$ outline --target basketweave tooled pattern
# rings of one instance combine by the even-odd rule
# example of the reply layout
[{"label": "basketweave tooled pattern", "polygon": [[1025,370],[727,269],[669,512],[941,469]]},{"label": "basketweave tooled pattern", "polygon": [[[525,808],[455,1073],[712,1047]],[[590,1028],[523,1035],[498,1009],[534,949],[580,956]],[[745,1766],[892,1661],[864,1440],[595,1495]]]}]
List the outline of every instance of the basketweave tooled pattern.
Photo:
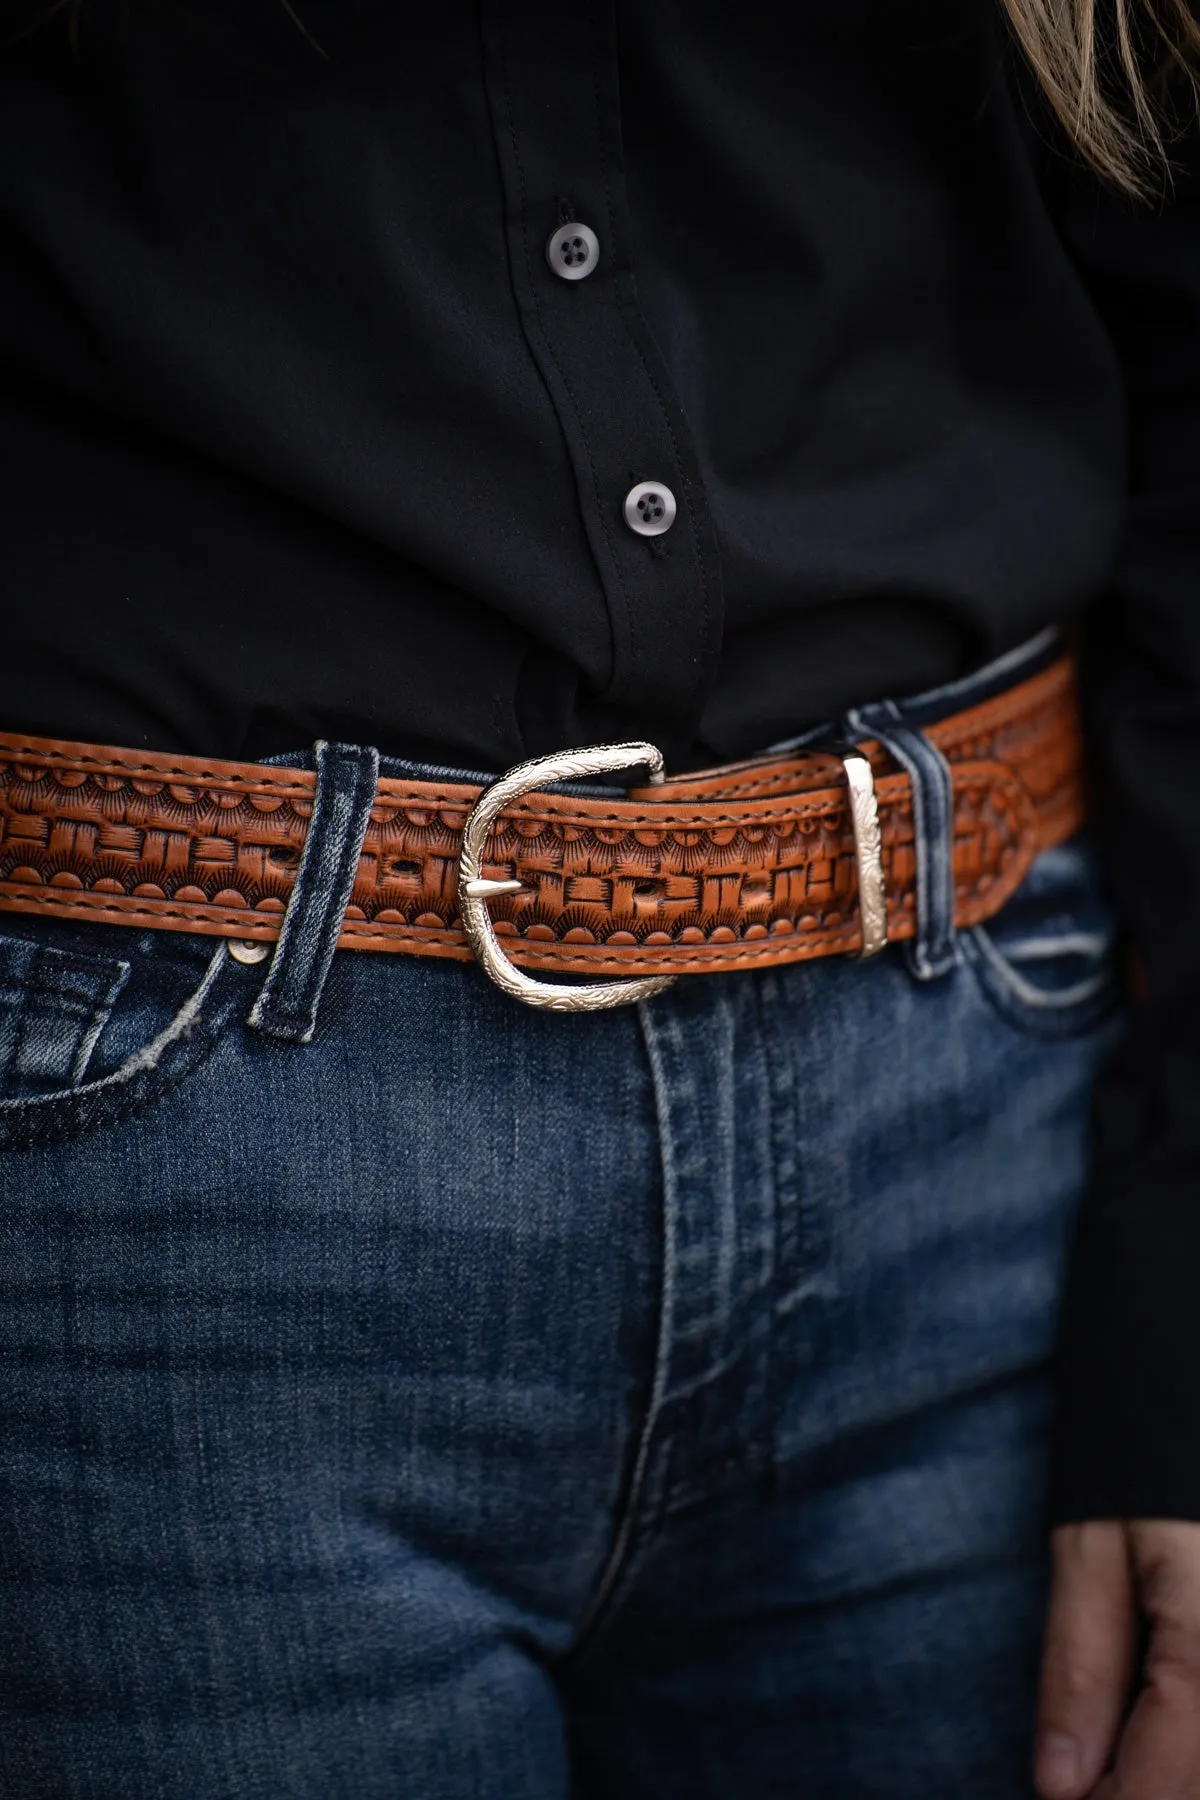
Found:
[{"label": "basketweave tooled pattern", "polygon": [[[516,961],[586,972],[612,967],[690,969],[790,960],[855,947],[858,931],[853,840],[841,786],[763,795],[786,768],[804,770],[793,786],[829,780],[829,769],[785,761],[752,774],[756,792],[678,795],[685,782],[611,803],[533,794],[503,814],[489,840],[486,873],[521,879],[526,891],[493,902],[495,926]],[[86,747],[0,739],[0,906],[240,936],[274,937],[293,883],[312,807],[313,777],[305,772],[86,751]],[[1017,883],[1038,844],[1057,840],[1078,819],[1078,760],[1059,704],[1047,693],[1028,728],[1001,706],[990,719],[965,719],[972,759],[955,767],[955,875],[961,924],[987,916]],[[461,831],[474,790],[384,780],[373,810],[342,941],[351,946],[469,957],[457,920],[457,863]],[[891,937],[912,935],[915,861],[907,780],[889,773],[878,784]],[[1001,738],[1024,782],[991,760]]]},{"label": "basketweave tooled pattern", "polygon": [[294,792],[246,793],[215,786],[8,759],[0,763],[0,883],[47,887],[65,901],[82,894],[225,908],[253,908],[281,915],[292,885],[312,809],[312,781],[296,783]]},{"label": "basketweave tooled pattern", "polygon": [[[786,948],[779,940],[799,933],[810,940],[807,953],[852,942],[856,929],[853,842],[842,793],[831,789],[774,809],[769,817],[688,829],[678,824],[622,826],[528,805],[501,821],[489,843],[488,871],[521,879],[529,891],[494,903],[497,931],[536,959],[544,946],[572,946],[586,968],[599,950],[687,946],[701,963],[722,946]],[[244,934],[272,934],[290,892],[312,803],[308,795],[254,795],[106,775],[84,777],[27,764],[0,766],[0,890],[37,890],[66,910],[108,902],[110,916],[161,906],[196,929],[224,920]],[[381,940],[393,932],[442,935],[456,929],[457,852],[465,806],[423,806],[383,799],[373,811],[347,922],[348,934]],[[1030,831],[1019,788],[992,767],[957,775],[955,869],[964,909],[1007,878]],[[910,933],[915,859],[906,789],[898,777],[881,782],[881,820],[893,936]]]}]

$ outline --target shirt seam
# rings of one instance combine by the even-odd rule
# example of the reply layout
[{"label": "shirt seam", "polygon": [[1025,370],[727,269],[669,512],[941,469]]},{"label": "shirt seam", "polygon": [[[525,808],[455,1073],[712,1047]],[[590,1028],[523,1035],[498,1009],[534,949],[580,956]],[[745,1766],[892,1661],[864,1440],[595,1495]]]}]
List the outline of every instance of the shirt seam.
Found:
[{"label": "shirt seam", "polygon": [[518,180],[520,203],[518,226],[532,313],[539,336],[568,397],[588,462],[598,520],[609,554],[624,610],[626,632],[629,640],[631,665],[637,666],[636,616],[604,509],[597,465],[578,399],[542,317],[529,247],[528,235],[526,178],[515,121],[509,73],[506,36],[503,22],[497,20],[497,34],[500,50],[500,66],[508,129]]}]

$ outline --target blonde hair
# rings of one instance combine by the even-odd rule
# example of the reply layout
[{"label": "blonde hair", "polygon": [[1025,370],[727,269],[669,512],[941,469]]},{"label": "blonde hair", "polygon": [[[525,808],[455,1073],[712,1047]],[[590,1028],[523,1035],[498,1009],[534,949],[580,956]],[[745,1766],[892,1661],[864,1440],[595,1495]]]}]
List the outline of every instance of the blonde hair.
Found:
[{"label": "blonde hair", "polygon": [[1163,166],[1165,114],[1158,77],[1173,70],[1188,80],[1193,102],[1197,93],[1197,64],[1200,59],[1200,26],[1188,0],[1070,0],[1002,0],[1011,26],[1055,117],[1083,157],[1109,182],[1135,196],[1145,194],[1156,165]]}]

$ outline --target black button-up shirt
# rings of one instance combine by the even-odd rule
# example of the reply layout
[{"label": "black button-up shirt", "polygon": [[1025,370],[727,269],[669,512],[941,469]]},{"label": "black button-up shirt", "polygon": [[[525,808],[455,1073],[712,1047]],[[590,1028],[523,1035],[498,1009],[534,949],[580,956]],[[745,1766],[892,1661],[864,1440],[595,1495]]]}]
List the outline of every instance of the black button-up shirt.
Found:
[{"label": "black button-up shirt", "polygon": [[1200,1272],[1200,954],[1194,941],[1200,885],[1200,167],[1193,133],[1169,199],[1139,213],[1070,171],[1019,83],[997,0],[745,0],[449,0],[424,10],[362,0],[205,0],[201,7],[86,0],[80,14],[23,0],[5,13],[0,51],[0,453],[4,464],[1,718],[8,729],[250,758],[332,735],[469,767],[495,768],[566,745],[635,735],[659,742],[676,768],[751,751],[862,701],[952,679],[1051,624],[1087,618],[1094,648],[1087,675],[1112,876],[1149,968],[1150,1001],[1104,1104],[1103,1184],[1088,1213],[1068,1349],[1063,1512],[1200,1509],[1200,1449],[1171,1442],[1171,1421],[1192,1399],[1191,1284]]}]

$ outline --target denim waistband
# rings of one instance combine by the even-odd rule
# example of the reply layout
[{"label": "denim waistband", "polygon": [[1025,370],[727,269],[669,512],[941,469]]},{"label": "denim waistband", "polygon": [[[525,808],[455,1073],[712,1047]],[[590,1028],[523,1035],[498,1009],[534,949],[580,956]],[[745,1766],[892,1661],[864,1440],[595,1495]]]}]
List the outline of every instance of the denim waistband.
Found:
[{"label": "denim waistband", "polygon": [[[465,770],[386,756],[363,746],[321,742],[312,749],[267,759],[275,766],[316,769],[312,822],[278,942],[249,1023],[276,1038],[306,1044],[313,1035],[322,988],[335,951],[380,775],[485,785],[497,778],[495,772]],[[953,809],[951,775],[944,757],[925,735],[925,727],[1034,676],[1063,652],[1062,636],[1051,628],[966,677],[912,697],[869,702],[768,748],[771,753],[802,749],[832,736],[853,741],[877,737],[909,775],[912,784],[916,866],[916,934],[903,951],[914,977],[924,982],[944,976],[957,961],[952,860]],[[610,796],[622,795],[623,788],[573,783],[571,791]]]}]

